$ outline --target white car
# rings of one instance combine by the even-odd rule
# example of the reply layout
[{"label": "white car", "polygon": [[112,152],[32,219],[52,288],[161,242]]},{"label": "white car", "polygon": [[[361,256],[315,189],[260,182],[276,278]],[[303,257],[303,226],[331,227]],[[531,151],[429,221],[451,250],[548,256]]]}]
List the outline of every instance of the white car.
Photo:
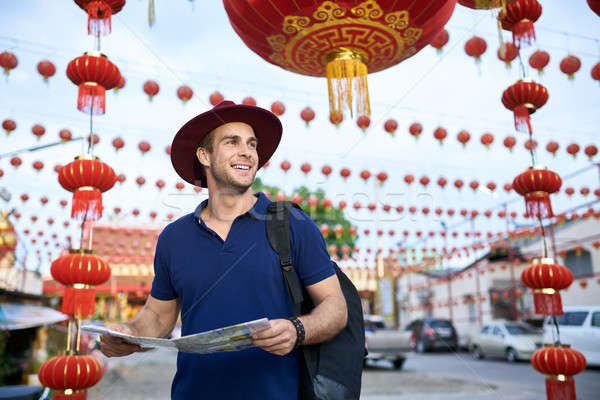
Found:
[{"label": "white car", "polygon": [[[581,352],[585,357],[587,361],[587,365],[594,366],[600,366],[600,306],[570,306],[563,307],[564,315],[556,317],[559,326],[560,338],[560,342],[564,344],[569,344],[573,348]],[[555,329],[552,317],[546,317],[544,325],[544,342],[549,344],[556,342],[556,338]]]},{"label": "white car", "polygon": [[505,357],[510,363],[519,360],[528,360],[535,351],[542,346],[542,332],[537,330],[529,325],[524,323],[510,322],[493,322],[483,327],[481,331],[472,338],[471,345],[471,349],[474,359],[480,359],[487,356],[500,357]]}]

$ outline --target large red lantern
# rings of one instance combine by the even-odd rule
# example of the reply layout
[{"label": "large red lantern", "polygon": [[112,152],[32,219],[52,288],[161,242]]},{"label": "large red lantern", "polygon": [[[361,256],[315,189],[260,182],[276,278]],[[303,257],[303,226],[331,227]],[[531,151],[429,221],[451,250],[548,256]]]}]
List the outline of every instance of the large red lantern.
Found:
[{"label": "large red lantern", "polygon": [[70,354],[56,356],[44,362],[38,371],[38,377],[41,384],[56,391],[54,395],[53,399],[58,400],[86,400],[86,395],[85,389],[93,386],[99,382],[103,375],[103,368],[101,363],[96,357],[89,355]]},{"label": "large red lantern", "polygon": [[37,68],[38,72],[42,75],[45,82],[48,82],[48,79],[53,76],[56,72],[56,68],[52,62],[48,60],[43,60],[38,63]]},{"label": "large red lantern", "polygon": [[547,400],[576,400],[575,382],[572,376],[582,372],[586,367],[586,360],[582,353],[569,347],[569,345],[548,345],[538,350],[532,355],[531,362],[532,366],[538,371],[546,376],[546,388]]},{"label": "large red lantern", "polygon": [[305,75],[327,77],[330,106],[330,111],[341,112],[346,105],[353,113],[355,100],[357,115],[370,115],[370,109],[366,75],[388,68],[415,54],[430,42],[444,26],[452,14],[455,4],[455,0],[431,0],[427,2],[374,0],[344,3],[329,1],[300,2],[293,0],[283,0],[276,2],[269,0],[223,0],[232,26],[247,46],[267,61],[290,71]]},{"label": "large red lantern", "polygon": [[502,0],[458,0],[458,3],[463,6],[473,9],[491,9],[498,8],[502,6]]},{"label": "large red lantern", "polygon": [[70,250],[69,254],[63,255],[54,261],[51,266],[51,274],[55,280],[66,286],[64,293],[61,312],[81,319],[94,314],[95,294],[95,289],[89,286],[99,285],[107,281],[110,276],[110,268],[106,262],[88,250]]},{"label": "large red lantern", "polygon": [[552,209],[549,195],[558,192],[562,183],[560,176],[556,173],[547,169],[538,167],[530,167],[524,172],[518,175],[514,180],[511,187],[519,194],[525,197],[526,207],[528,215],[538,218],[549,218],[553,217]]},{"label": "large red lantern", "polygon": [[78,219],[96,220],[102,216],[102,193],[112,188],[117,180],[114,170],[109,166],[97,158],[93,158],[87,155],[83,155],[78,157],[72,162],[64,166],[59,172],[59,182],[63,188],[73,193],[72,211],[71,216]]},{"label": "large red lantern", "polygon": [[88,13],[88,35],[108,35],[111,31],[111,16],[119,12],[125,4],[126,0],[74,0],[78,6]]},{"label": "large red lantern", "polygon": [[518,81],[503,92],[502,99],[503,105],[514,113],[515,127],[518,131],[532,133],[530,115],[547,102],[549,96],[546,88],[540,84],[527,79]]},{"label": "large red lantern", "polygon": [[513,32],[513,44],[520,48],[522,44],[531,44],[535,39],[535,35],[534,24],[541,15],[542,11],[542,5],[536,0],[511,0],[500,13],[498,17],[503,29]]},{"label": "large red lantern", "polygon": [[548,64],[550,60],[550,54],[543,50],[537,50],[531,54],[528,60],[530,66],[538,70],[538,75],[542,75],[544,69]]},{"label": "large red lantern", "polygon": [[81,56],[76,58],[69,63],[67,67],[67,75],[72,82],[78,86],[78,94],[77,109],[85,113],[89,113],[100,115],[105,114],[105,90],[109,90],[117,86],[121,77],[119,70],[107,57],[97,52],[88,52]]},{"label": "large red lantern", "polygon": [[546,315],[563,315],[561,296],[559,291],[568,288],[573,281],[573,274],[567,267],[557,264],[550,258],[544,258],[539,262],[535,262],[525,269],[521,275],[521,280],[524,285],[532,289],[534,298],[535,313]]}]

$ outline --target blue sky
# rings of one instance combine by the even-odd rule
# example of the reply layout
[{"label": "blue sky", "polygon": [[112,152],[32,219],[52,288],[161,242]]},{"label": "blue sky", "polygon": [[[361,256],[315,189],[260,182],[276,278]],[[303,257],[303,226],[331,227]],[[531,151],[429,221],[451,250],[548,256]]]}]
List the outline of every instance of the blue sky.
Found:
[{"label": "blue sky", "polygon": [[[284,102],[287,110],[283,117],[284,137],[267,170],[258,173],[266,183],[282,187],[289,195],[296,186],[305,185],[314,190],[321,188],[333,199],[343,196],[351,203],[353,194],[362,193],[371,200],[358,199],[363,203],[374,201],[374,183],[364,184],[358,176],[359,170],[386,171],[390,177],[382,189],[383,201],[395,205],[477,209],[482,212],[516,196],[499,191],[496,195],[464,188],[460,193],[450,185],[442,192],[434,183],[439,177],[505,184],[528,165],[529,157],[523,146],[525,135],[514,131],[512,115],[500,102],[501,92],[520,77],[517,63],[509,71],[495,55],[498,43],[495,21],[490,12],[478,12],[458,6],[446,27],[451,38],[441,55],[429,46],[396,67],[368,76],[372,108],[371,127],[365,134],[349,118],[337,129],[327,121],[326,80],[296,75],[268,63],[247,49],[231,28],[221,1],[156,1],[156,25],[147,27],[147,1],[131,0],[113,19],[113,33],[102,40],[102,50],[120,69],[128,84],[117,94],[107,94],[107,113],[94,119],[94,130],[102,139],[95,152],[118,172],[127,174],[127,181],[105,194],[104,200],[107,211],[118,205],[127,213],[137,206],[143,213],[137,218],[127,215],[112,219],[115,223],[149,224],[148,212],[155,209],[162,224],[168,212],[189,213],[201,198],[187,186],[182,197],[173,187],[178,179],[164,150],[179,127],[190,118],[208,108],[208,95],[216,89],[237,103],[250,94],[266,109],[276,99]],[[19,126],[11,136],[0,138],[0,154],[38,144],[30,129],[35,122],[45,125],[47,132],[39,144],[54,142],[61,128],[68,128],[77,136],[88,133],[89,118],[75,109],[77,89],[64,74],[68,62],[93,46],[93,38],[86,35],[86,14],[70,1],[38,1],[2,2],[0,49],[15,52],[20,63],[7,79],[0,78],[0,119],[13,118]],[[600,43],[589,38],[600,38],[600,20],[583,1],[545,0],[541,19],[536,24],[537,44],[523,50],[524,60],[538,47],[549,52],[552,60],[541,78],[535,70],[527,72],[550,90],[549,103],[533,115],[534,136],[539,143],[538,161],[564,176],[591,164],[582,153],[575,160],[564,151],[570,142],[600,145],[597,138],[600,121],[600,85],[589,77],[592,66],[600,60]],[[69,215],[57,203],[71,196],[59,186],[52,166],[68,162],[81,151],[81,144],[71,143],[49,150],[20,155],[24,164],[16,171],[5,158],[0,160],[3,173],[0,184],[13,194],[13,200],[2,207],[17,208],[22,214],[16,230],[44,231],[43,241],[56,232],[59,242],[68,234],[78,237],[76,228],[64,229],[61,224]],[[439,219],[390,214],[382,226],[386,230],[441,230]],[[464,42],[475,34],[487,39],[488,49],[479,68],[463,51]],[[569,53],[579,56],[584,64],[572,82],[558,69],[559,60]],[[562,184],[578,189],[582,186],[599,187],[599,170],[592,169]],[[561,194],[553,197],[554,209],[560,212],[593,199]],[[45,57],[55,63],[58,72],[46,85],[36,71],[36,64]],[[375,227],[372,215],[366,210],[347,214],[361,230]],[[407,188],[402,179],[406,173],[429,176],[432,182],[426,191],[414,184]],[[504,220],[477,218],[476,230],[495,232],[504,228]],[[162,90],[150,104],[141,88],[146,79],[157,80]],[[174,94],[183,82],[193,87],[196,96],[184,106]],[[27,250],[42,249],[41,269],[46,270],[58,250],[53,246],[49,258],[41,244],[31,245],[27,237]],[[299,116],[300,110],[309,104],[318,115],[307,130]],[[387,118],[396,118],[400,127],[393,138],[381,127]],[[425,129],[419,141],[408,135],[408,126],[418,120]],[[445,145],[441,147],[432,136],[437,125],[449,130]],[[518,143],[512,155],[500,143],[506,135],[516,135]],[[454,139],[461,128],[471,132],[471,142],[464,148]],[[483,132],[493,132],[496,140],[488,151],[478,141]],[[542,148],[552,139],[562,146],[555,159]],[[445,222],[460,232],[470,227],[457,216]],[[117,154],[109,143],[118,135],[126,141],[126,147]],[[142,157],[136,147],[140,140],[150,141],[153,150]],[[359,238],[359,248],[376,247],[373,234]],[[335,169],[329,180],[324,180],[319,170],[326,163]],[[345,183],[338,175],[341,168],[351,167],[353,174]],[[314,170],[306,178],[298,168],[304,162],[310,162]],[[38,158],[47,165],[39,175],[30,166]],[[283,159],[292,162],[292,170],[285,175],[278,166]],[[159,192],[153,184],[158,178],[167,181],[167,189]],[[140,174],[148,183],[139,190],[133,180]],[[523,202],[513,202],[509,208],[523,212]],[[59,222],[49,229],[44,221],[51,216]],[[385,238],[382,245],[387,248],[400,239]],[[38,199],[45,194],[51,202],[42,208]],[[24,206],[18,197],[27,192],[31,198]],[[27,265],[32,269],[39,263],[30,255]],[[450,247],[465,244],[463,239],[448,242]],[[29,216],[36,215],[41,219],[32,226]],[[428,246],[441,246],[441,241],[429,241]],[[111,221],[109,211],[101,222]]]}]

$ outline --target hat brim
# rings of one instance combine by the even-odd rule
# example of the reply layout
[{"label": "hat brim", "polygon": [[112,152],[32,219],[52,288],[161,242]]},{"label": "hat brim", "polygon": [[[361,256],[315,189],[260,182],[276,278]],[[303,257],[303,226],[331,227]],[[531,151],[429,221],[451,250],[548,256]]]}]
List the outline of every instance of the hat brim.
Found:
[{"label": "hat brim", "polygon": [[181,178],[187,182],[200,187],[207,187],[207,180],[196,154],[199,145],[205,136],[213,130],[224,124],[232,122],[242,122],[251,126],[258,141],[257,151],[258,155],[258,168],[262,167],[270,158],[277,148],[282,136],[282,125],[278,117],[269,111],[258,107],[239,104],[232,105],[210,110],[195,117],[182,126],[173,140],[171,148],[171,161],[175,170]]}]

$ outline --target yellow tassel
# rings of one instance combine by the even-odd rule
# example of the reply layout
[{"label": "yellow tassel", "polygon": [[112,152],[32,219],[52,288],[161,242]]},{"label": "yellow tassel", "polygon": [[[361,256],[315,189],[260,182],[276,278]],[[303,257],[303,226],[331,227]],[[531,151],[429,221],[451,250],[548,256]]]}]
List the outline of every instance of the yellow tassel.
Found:
[{"label": "yellow tassel", "polygon": [[368,89],[367,76],[368,72],[361,56],[357,53],[349,49],[342,48],[334,50],[327,58],[329,62],[326,67],[326,75],[328,83],[328,89],[330,108],[330,112],[341,112],[345,105],[350,111],[352,117],[353,115],[353,90],[356,90],[356,106],[358,115],[370,115],[370,107]]},{"label": "yellow tassel", "polygon": [[152,27],[154,25],[155,19],[155,4],[154,0],[149,0],[148,17],[148,22],[150,27]]}]

